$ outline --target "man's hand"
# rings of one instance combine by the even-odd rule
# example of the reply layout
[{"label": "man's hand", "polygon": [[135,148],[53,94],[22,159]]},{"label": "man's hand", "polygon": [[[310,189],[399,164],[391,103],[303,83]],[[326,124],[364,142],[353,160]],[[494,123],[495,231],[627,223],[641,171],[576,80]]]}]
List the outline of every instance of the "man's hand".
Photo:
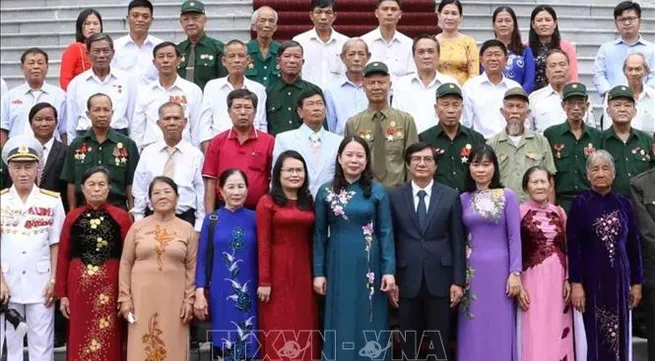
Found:
[{"label": "man's hand", "polygon": [[632,285],[632,286],[630,290],[630,308],[631,310],[637,307],[640,303],[642,299],[642,285],[636,284],[638,285]]}]

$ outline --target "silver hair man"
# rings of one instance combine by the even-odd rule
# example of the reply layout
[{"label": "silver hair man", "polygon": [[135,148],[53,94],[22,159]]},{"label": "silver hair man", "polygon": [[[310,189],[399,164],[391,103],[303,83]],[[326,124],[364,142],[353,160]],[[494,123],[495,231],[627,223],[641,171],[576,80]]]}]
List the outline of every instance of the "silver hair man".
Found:
[{"label": "silver hair man", "polygon": [[258,9],[254,11],[251,17],[251,25],[254,26],[257,22],[261,11],[266,10],[270,10],[274,15],[274,20],[277,25],[278,17],[278,15],[276,11],[272,8],[268,6],[263,6],[258,8]]}]

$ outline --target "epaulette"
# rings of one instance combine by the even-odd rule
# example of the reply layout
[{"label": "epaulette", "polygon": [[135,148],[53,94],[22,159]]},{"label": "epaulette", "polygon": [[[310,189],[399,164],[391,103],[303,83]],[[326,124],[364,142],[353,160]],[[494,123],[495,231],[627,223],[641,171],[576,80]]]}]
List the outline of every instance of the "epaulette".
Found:
[{"label": "epaulette", "polygon": [[52,197],[59,197],[60,195],[60,193],[44,189],[39,189],[41,193],[45,194]]},{"label": "epaulette", "polygon": [[3,189],[0,191],[0,195],[5,194],[9,192],[10,188],[4,188],[6,189]]}]

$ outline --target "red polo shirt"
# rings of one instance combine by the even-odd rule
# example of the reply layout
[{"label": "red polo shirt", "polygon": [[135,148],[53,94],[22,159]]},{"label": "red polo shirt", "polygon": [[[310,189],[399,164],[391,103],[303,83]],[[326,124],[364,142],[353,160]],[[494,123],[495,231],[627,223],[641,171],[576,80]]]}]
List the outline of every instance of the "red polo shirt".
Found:
[{"label": "red polo shirt", "polygon": [[[272,168],[272,157],[275,138],[268,134],[252,128],[248,138],[243,144],[239,143],[236,133],[231,129],[215,136],[208,146],[202,171],[202,177],[218,179],[221,173],[226,169],[235,168],[242,170],[248,178],[248,193],[245,203],[245,208],[255,209],[258,201],[261,197],[268,193]],[[217,180],[216,193],[220,199],[220,188]]]}]

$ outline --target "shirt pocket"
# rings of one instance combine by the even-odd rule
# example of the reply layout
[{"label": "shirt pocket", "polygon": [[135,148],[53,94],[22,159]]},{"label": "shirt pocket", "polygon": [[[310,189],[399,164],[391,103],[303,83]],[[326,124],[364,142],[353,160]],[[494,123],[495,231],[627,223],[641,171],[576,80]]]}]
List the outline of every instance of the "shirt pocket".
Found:
[{"label": "shirt pocket", "polygon": [[540,165],[543,163],[544,156],[543,152],[540,151],[536,149],[529,149],[531,148],[527,149],[525,153],[525,157],[526,167],[530,167]]},{"label": "shirt pocket", "polygon": [[555,155],[559,153],[559,157],[557,156],[554,157],[556,168],[558,173],[567,173],[572,171],[572,159],[571,152],[567,150],[563,151],[554,151]]},{"label": "shirt pocket", "polygon": [[498,160],[501,179],[507,179],[505,178],[509,176],[511,170],[509,166],[509,158],[507,154],[503,152],[498,152],[497,155]]},{"label": "shirt pocket", "polygon": [[41,262],[37,262],[36,267],[37,272],[40,273],[49,273],[51,270],[51,263],[48,261],[39,261]]},{"label": "shirt pocket", "polygon": [[328,62],[328,68],[331,73],[336,74],[341,74],[343,71],[343,63],[340,58],[339,54],[336,53],[334,54],[329,55]]},{"label": "shirt pocket", "polygon": [[265,152],[263,152],[255,150],[255,151],[251,152],[249,161],[248,168],[254,170],[258,171],[262,171],[262,172],[266,170],[267,160],[267,158]]}]

